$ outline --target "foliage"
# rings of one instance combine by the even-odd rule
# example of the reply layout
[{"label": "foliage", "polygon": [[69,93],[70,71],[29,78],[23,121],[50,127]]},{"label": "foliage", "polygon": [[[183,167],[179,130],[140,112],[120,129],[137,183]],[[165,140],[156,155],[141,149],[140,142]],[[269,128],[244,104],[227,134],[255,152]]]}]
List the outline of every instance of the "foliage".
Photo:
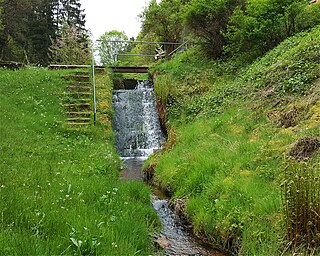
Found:
[{"label": "foliage", "polygon": [[[111,125],[101,118],[97,125],[78,130],[67,128],[64,124],[65,118],[61,104],[64,99],[63,90],[66,85],[61,76],[73,74],[68,71],[50,71],[43,69],[27,69],[16,71],[0,70],[0,90],[1,120],[0,131],[1,135],[0,190],[0,212],[1,216],[0,227],[0,255],[152,255],[152,247],[148,236],[157,222],[156,215],[150,204],[150,191],[142,183],[119,181],[120,160],[114,148]],[[99,101],[106,101],[105,95],[100,95],[102,90],[111,94],[110,82],[100,76],[97,80],[98,96],[98,111],[107,114],[111,106]]]},{"label": "foliage", "polygon": [[85,27],[85,16],[78,0],[3,0],[0,4],[3,9],[3,14],[1,14],[1,18],[3,25],[3,30],[0,29],[0,59],[7,61],[16,61],[33,64],[47,65],[49,61],[49,48],[53,40],[61,33],[59,29],[64,29],[64,25],[75,26],[79,34],[81,34],[82,42],[87,41],[87,33]]},{"label": "foliage", "polygon": [[70,26],[76,26],[78,31],[83,34],[86,34],[85,23],[85,16],[84,11],[81,7],[81,1],[79,0],[53,0],[55,4],[54,6],[55,12],[56,10],[54,17],[55,22],[60,28],[66,25]]},{"label": "foliage", "polygon": [[[173,193],[175,198],[187,197],[187,213],[193,224],[195,232],[200,236],[204,236],[213,243],[232,251],[237,254],[252,255],[277,255],[278,239],[274,234],[281,232],[279,219],[275,218],[280,211],[280,198],[279,189],[274,184],[276,175],[273,167],[282,165],[281,161],[276,156],[276,150],[271,154],[267,151],[268,137],[279,142],[278,146],[283,147],[285,139],[272,128],[257,132],[258,127],[264,125],[265,119],[252,113],[244,106],[237,106],[237,108],[229,107],[223,113],[199,119],[177,129],[177,141],[174,147],[160,158],[156,171],[156,182],[163,187],[168,189]],[[241,241],[247,241],[249,233],[255,248],[247,248]],[[259,233],[261,226],[265,226],[268,233]],[[253,240],[251,234],[256,234]],[[268,218],[274,220],[268,222]]]},{"label": "foliage", "polygon": [[91,56],[91,52],[89,46],[89,41],[83,41],[83,35],[79,32],[75,26],[69,27],[67,24],[62,30],[61,28],[61,33],[53,42],[49,49],[51,54],[52,63],[59,64],[83,64],[90,63]]},{"label": "foliage", "polygon": [[242,56],[242,61],[249,62],[262,55],[276,46],[285,39],[299,32],[307,30],[319,24],[320,18],[320,4],[310,4],[304,0],[285,1],[281,0],[164,0],[158,3],[154,0],[149,4],[141,15],[142,21],[142,26],[141,37],[148,36],[152,36],[154,41],[166,41],[179,42],[188,40],[199,42],[206,57],[214,58],[218,59],[222,57],[235,56]]},{"label": "foliage", "polygon": [[[128,38],[124,32],[116,31],[117,30],[113,30],[111,31],[105,32],[99,39],[99,46],[98,48],[99,52],[100,60],[103,65],[114,65],[117,61],[118,57],[117,55],[125,52],[128,48],[129,44],[126,42],[121,42],[126,40],[127,42]],[[115,42],[110,42],[110,41],[114,41]]]},{"label": "foliage", "polygon": [[51,39],[56,38],[56,31],[57,27],[53,19],[53,5],[52,1],[47,0],[45,1],[41,1],[35,2],[32,6],[32,12],[33,14],[29,16],[27,24],[28,29],[27,37],[28,45],[27,49],[28,55],[28,62],[43,65],[47,65],[49,61],[49,57],[48,50],[51,45]]},{"label": "foliage", "polygon": [[245,8],[237,8],[233,15],[232,14],[226,35],[230,42],[230,44],[226,47],[226,51],[234,55],[239,55],[246,54],[245,58],[250,61],[254,60],[257,57],[262,55],[277,45],[286,38],[298,32],[312,27],[320,22],[320,5],[316,4],[310,6],[306,1],[302,0],[289,1],[269,0],[248,0]]},{"label": "foliage", "polygon": [[188,0],[163,0],[158,4],[156,0],[152,0],[149,5],[140,16],[142,20],[142,35],[148,35],[154,34],[154,41],[175,42],[181,42],[184,28],[183,29],[182,19],[183,7]]},{"label": "foliage", "polygon": [[26,45],[27,37],[26,39],[27,26],[26,22],[25,22],[30,14],[31,6],[30,0],[23,3],[19,0],[8,1],[10,0],[4,0],[2,4],[3,8],[3,16],[2,20],[4,28],[1,34],[1,39],[0,48],[1,54],[0,59],[9,60],[23,60],[27,61],[26,53],[23,46]]},{"label": "foliage", "polygon": [[0,35],[3,28],[3,20],[2,22],[3,16],[3,5],[2,7],[3,3],[3,0],[0,0]]},{"label": "foliage", "polygon": [[319,63],[320,53],[320,25],[318,25],[308,33],[302,33],[288,39],[267,54],[262,58],[254,63],[245,71],[243,76],[245,81],[253,83],[258,87],[263,88],[268,88],[277,92],[278,93],[297,93],[302,94],[306,92],[310,86],[311,83],[320,77],[320,67]]},{"label": "foliage", "polygon": [[225,38],[224,33],[226,31],[229,18],[232,14],[236,6],[245,4],[243,0],[192,0],[186,9],[185,20],[187,26],[196,36],[200,37],[202,43],[204,43],[203,48],[208,56],[216,58],[221,56],[223,47],[227,43],[227,39]]},{"label": "foliage", "polygon": [[[312,208],[305,207],[308,202],[298,194],[293,193],[297,185],[305,186],[314,197],[315,193],[311,178],[300,179],[295,183],[287,183],[288,190],[293,196],[291,201],[281,201],[281,182],[287,177],[286,181],[295,180],[295,174],[285,176],[286,170],[297,170],[295,161],[287,158],[287,150],[294,141],[305,136],[319,136],[319,34],[320,30],[317,26],[309,32],[302,33],[286,40],[259,60],[250,65],[241,62],[241,58],[224,61],[209,61],[200,57],[197,49],[178,55],[170,61],[161,63],[154,67],[155,77],[155,89],[158,99],[165,108],[169,132],[174,131],[174,145],[170,145],[170,150],[159,152],[148,162],[155,171],[154,182],[164,188],[170,191],[174,198],[186,198],[187,202],[186,212],[196,234],[213,244],[232,251],[235,255],[280,255],[293,240],[285,240],[286,234],[292,232],[291,227],[298,227],[302,222],[292,223],[292,219],[299,216],[295,213],[305,208],[304,213],[311,215]],[[304,164],[307,170],[314,171],[319,164],[320,156],[318,152]],[[311,238],[299,240],[307,243],[304,248],[313,247],[313,240],[318,241],[315,232]],[[289,126],[285,126],[282,119],[291,117],[295,119]],[[280,206],[288,204],[293,207],[286,213]],[[302,83],[290,83],[301,79]],[[299,233],[302,238],[307,233]],[[295,198],[302,199],[299,203]]]},{"label": "foliage", "polygon": [[[154,50],[161,47],[158,45],[145,44],[141,44],[137,43],[131,51],[132,54],[137,54],[154,55],[156,54],[156,50]],[[153,64],[155,60],[153,56],[136,56],[132,57],[131,55],[129,63],[129,65],[144,66],[149,66]],[[144,34],[140,32],[136,40],[137,41],[148,42],[152,42],[156,40],[156,36],[154,33],[150,33]],[[121,58],[122,63],[123,62],[123,58]]]}]

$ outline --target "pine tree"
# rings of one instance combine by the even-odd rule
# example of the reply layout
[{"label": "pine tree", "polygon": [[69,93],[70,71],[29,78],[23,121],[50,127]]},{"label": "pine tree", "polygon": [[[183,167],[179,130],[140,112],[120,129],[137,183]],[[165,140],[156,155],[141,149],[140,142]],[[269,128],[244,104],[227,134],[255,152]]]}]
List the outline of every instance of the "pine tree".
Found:
[{"label": "pine tree", "polygon": [[28,36],[27,34],[28,42],[28,51],[30,54],[30,62],[43,65],[47,65],[49,61],[48,49],[51,45],[51,40],[55,38],[56,36],[57,27],[54,22],[53,17],[53,11],[54,1],[50,0],[39,0],[33,3],[31,15],[28,18]]},{"label": "pine tree", "polygon": [[[85,27],[85,15],[83,11],[79,0],[0,0],[0,60],[16,61],[28,63],[46,65],[49,61],[49,48],[53,42],[62,34],[59,32],[65,25],[76,28],[78,35],[82,35],[76,40],[83,47],[84,43],[88,48],[88,36]],[[1,31],[1,22],[2,21],[3,28]]]},{"label": "pine tree", "polygon": [[2,18],[3,14],[3,10],[2,3],[3,5],[3,0],[0,0],[0,36],[3,28],[3,24],[2,22],[3,16]]},{"label": "pine tree", "polygon": [[74,26],[78,29],[76,30],[84,32],[86,31],[85,26],[85,16],[83,8],[82,10],[80,0],[57,0],[54,6],[54,12],[56,24],[57,24],[59,28],[63,28],[66,23],[69,27]]},{"label": "pine tree", "polygon": [[26,31],[27,33],[27,25],[25,21],[27,20],[27,13],[30,9],[30,0],[4,0],[2,5],[3,7],[3,31],[1,35],[0,42],[0,48],[1,52],[0,59],[6,60],[23,61],[26,57],[26,50],[25,48],[27,44]]},{"label": "pine tree", "polygon": [[[62,42],[69,44],[69,43],[65,34],[65,31],[69,29],[72,30],[72,33],[78,35],[73,39],[77,41],[71,46],[66,49],[73,49],[77,45],[81,51],[88,52],[89,50],[89,37],[87,31],[85,27],[85,16],[84,11],[81,7],[80,0],[56,0],[53,7],[54,22],[58,28],[57,37],[51,42],[54,42],[54,50],[52,53],[52,47],[51,49],[52,61],[56,63],[60,60],[61,64],[67,61],[71,61],[71,59],[65,60],[65,58],[58,58],[53,53],[57,51],[57,46],[61,45]],[[75,58],[77,63],[84,61]],[[74,55],[74,51],[72,50],[69,54]],[[67,64],[73,64],[69,63]]]}]

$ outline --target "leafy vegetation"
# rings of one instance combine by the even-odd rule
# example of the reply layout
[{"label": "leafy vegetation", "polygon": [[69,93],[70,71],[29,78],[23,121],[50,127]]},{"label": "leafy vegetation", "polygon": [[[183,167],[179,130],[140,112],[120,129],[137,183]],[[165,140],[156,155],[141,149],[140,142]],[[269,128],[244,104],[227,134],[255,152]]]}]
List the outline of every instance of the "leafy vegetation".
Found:
[{"label": "leafy vegetation", "polygon": [[77,29],[73,24],[71,27],[69,25],[65,25],[61,30],[58,37],[53,41],[51,47],[50,45],[49,50],[51,57],[51,63],[56,64],[78,64],[91,63],[91,52],[88,46],[88,40],[83,40],[83,36]]},{"label": "leafy vegetation", "polygon": [[257,57],[262,55],[280,43],[286,38],[291,36],[298,32],[311,28],[318,24],[320,19],[320,5],[316,4],[310,5],[304,0],[289,1],[259,0],[248,0],[244,8],[238,7],[230,19],[227,36],[231,43],[226,48],[232,55],[241,54],[245,54],[248,59],[253,60]]},{"label": "leafy vegetation", "polygon": [[319,24],[320,20],[319,3],[311,4],[307,1],[303,0],[286,1],[280,0],[182,0],[162,0],[159,4],[154,0],[152,0],[141,15],[142,19],[142,29],[139,35],[140,39],[148,38],[148,40],[159,41],[183,42],[188,40],[199,43],[205,58],[211,58],[218,59],[222,57],[241,56],[242,61],[250,62],[261,56],[287,38],[295,34],[309,29]]},{"label": "leafy vegetation", "polygon": [[256,61],[244,74],[245,81],[254,83],[258,87],[262,87],[272,89],[280,93],[296,93],[303,94],[310,88],[310,84],[320,76],[319,73],[320,65],[319,61],[320,47],[318,43],[320,36],[320,26],[318,25],[309,33],[301,33],[294,37],[288,39],[278,47],[270,52],[260,60]]},{"label": "leafy vegetation", "polygon": [[190,1],[190,3],[186,9],[185,21],[188,28],[197,36],[202,39],[203,43],[202,49],[205,51],[208,56],[211,56],[216,58],[222,56],[223,47],[227,44],[227,39],[224,34],[225,34],[229,20],[234,11],[237,6],[245,5],[245,0],[198,0],[196,1]]},{"label": "leafy vegetation", "polygon": [[157,224],[157,218],[150,205],[150,192],[142,183],[118,181],[120,160],[114,149],[110,118],[111,110],[110,100],[111,96],[111,88],[109,79],[101,75],[97,78],[98,96],[98,114],[99,124],[81,129],[72,129],[65,125],[62,103],[64,98],[65,81],[60,77],[67,74],[71,71],[48,71],[44,69],[29,68],[17,71],[0,70],[0,88],[1,120],[0,205],[1,212],[0,255],[144,255],[153,253],[149,235]]},{"label": "leafy vegetation", "polygon": [[[124,32],[116,31],[117,30],[114,30],[106,32],[99,38],[99,52],[100,60],[103,65],[113,65],[117,64],[118,54],[124,53],[124,51],[128,49],[128,43],[124,42],[120,42],[122,41],[126,41],[129,39],[128,38]],[[115,42],[110,42],[110,41],[114,41]]]},{"label": "leafy vegetation", "polygon": [[0,7],[3,11],[0,16],[0,22],[3,26],[3,29],[0,29],[0,61],[16,61],[28,64],[47,65],[50,61],[49,47],[52,45],[54,40],[65,36],[62,31],[67,27],[69,28],[73,27],[77,29],[77,34],[80,35],[81,40],[76,40],[80,49],[84,46],[80,44],[86,42],[88,47],[88,36],[85,27],[85,17],[79,0],[1,0]]},{"label": "leafy vegetation", "polygon": [[[210,242],[237,255],[277,255],[300,251],[318,255],[319,220],[315,215],[319,214],[318,203],[319,187],[315,186],[320,174],[318,168],[320,159],[319,150],[319,87],[320,29],[317,25],[312,31],[291,37],[251,65],[245,66],[237,59],[225,61],[209,61],[199,58],[197,49],[179,55],[169,62],[162,63],[154,67],[155,77],[155,87],[161,117],[167,122],[168,132],[168,142],[164,145],[164,149],[149,159],[146,168],[155,168],[154,182],[171,193],[174,199],[187,199],[185,214],[192,225],[196,234]],[[313,141],[312,147],[306,141]]]}]

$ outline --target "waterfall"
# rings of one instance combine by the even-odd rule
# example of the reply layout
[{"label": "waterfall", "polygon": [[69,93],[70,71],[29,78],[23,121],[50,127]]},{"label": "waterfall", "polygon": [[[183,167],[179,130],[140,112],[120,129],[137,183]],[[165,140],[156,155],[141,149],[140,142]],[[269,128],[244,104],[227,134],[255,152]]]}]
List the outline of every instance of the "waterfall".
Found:
[{"label": "waterfall", "polygon": [[[115,133],[115,141],[117,149],[124,161],[125,165],[124,169],[121,174],[121,178],[126,179],[142,181],[142,169],[144,160],[155,150],[160,149],[164,140],[164,136],[161,130],[156,107],[155,96],[152,84],[148,81],[139,81],[134,90],[114,90],[112,102],[115,113],[113,120],[113,129]],[[156,242],[160,244],[168,244],[168,248],[165,248],[165,255],[219,255],[214,251],[207,248],[196,239],[192,235],[172,210],[168,206],[169,202],[168,198],[164,198],[160,199],[160,193],[155,193],[157,189],[153,188],[155,194],[159,195],[152,195],[152,204],[159,217],[162,224],[163,228]]]},{"label": "waterfall", "polygon": [[114,90],[113,95],[112,102],[115,113],[113,120],[113,129],[115,133],[115,141],[117,149],[121,156],[125,158],[130,157],[142,157],[146,158],[156,150],[161,148],[161,145],[164,139],[164,136],[161,130],[156,105],[155,96],[152,84],[148,81],[138,81],[135,89],[131,90]]}]

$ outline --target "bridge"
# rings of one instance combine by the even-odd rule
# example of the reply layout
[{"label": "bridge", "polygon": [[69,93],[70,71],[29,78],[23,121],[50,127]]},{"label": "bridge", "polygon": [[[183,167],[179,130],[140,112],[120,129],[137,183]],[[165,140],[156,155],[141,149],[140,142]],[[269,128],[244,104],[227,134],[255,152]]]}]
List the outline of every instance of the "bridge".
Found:
[{"label": "bridge", "polygon": [[111,66],[108,68],[111,68],[114,73],[148,73],[148,67],[142,67],[126,66]]},{"label": "bridge", "polygon": [[[148,67],[144,66],[139,67],[129,66],[109,66],[110,69],[115,73],[148,73]],[[74,69],[91,68],[91,65],[49,65],[48,68],[51,69]],[[106,67],[102,66],[93,66],[97,69],[103,69]]]}]

